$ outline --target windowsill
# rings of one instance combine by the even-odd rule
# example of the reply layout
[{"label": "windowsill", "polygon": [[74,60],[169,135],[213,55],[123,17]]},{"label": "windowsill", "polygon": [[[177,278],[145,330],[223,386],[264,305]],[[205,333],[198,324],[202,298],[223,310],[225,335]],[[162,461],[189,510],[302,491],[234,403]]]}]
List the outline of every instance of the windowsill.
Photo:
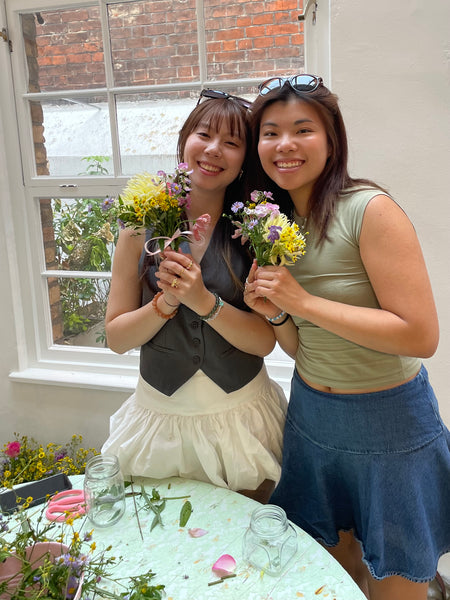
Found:
[{"label": "windowsill", "polygon": [[81,388],[132,393],[136,387],[138,372],[136,368],[136,375],[120,375],[108,373],[89,372],[83,371],[40,368],[29,368],[24,370],[10,373],[9,378],[15,382]]},{"label": "windowsill", "polygon": [[[68,363],[60,368],[40,367],[32,367],[19,371],[11,372],[9,377],[13,382],[43,385],[47,385],[108,391],[132,393],[135,389],[138,376],[138,367],[124,369],[127,374],[120,374],[114,373],[110,370],[83,370],[79,368],[70,369]],[[288,398],[293,369],[293,363],[292,359],[277,360],[278,355],[266,357],[266,364],[270,377],[282,387]]]}]

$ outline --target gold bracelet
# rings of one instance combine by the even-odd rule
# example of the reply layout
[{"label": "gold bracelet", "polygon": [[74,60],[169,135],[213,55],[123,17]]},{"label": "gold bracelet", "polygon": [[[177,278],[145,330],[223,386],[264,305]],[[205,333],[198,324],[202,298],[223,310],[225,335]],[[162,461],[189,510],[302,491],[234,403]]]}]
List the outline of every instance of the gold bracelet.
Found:
[{"label": "gold bracelet", "polygon": [[158,299],[162,296],[164,292],[160,290],[154,297],[152,301],[152,305],[157,315],[162,318],[166,320],[171,319],[176,315],[178,311],[178,306],[175,310],[168,314],[163,313],[158,307],[157,304]]}]

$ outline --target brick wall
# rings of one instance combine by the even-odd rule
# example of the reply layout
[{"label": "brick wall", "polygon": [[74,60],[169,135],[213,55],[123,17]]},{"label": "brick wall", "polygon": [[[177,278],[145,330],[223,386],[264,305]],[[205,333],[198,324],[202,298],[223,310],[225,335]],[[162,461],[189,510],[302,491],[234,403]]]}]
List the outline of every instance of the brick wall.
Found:
[{"label": "brick wall", "polygon": [[[297,19],[302,3],[296,0],[236,0],[225,3],[221,0],[205,0],[205,38],[207,57],[207,78],[213,80],[258,77],[274,74],[298,72],[303,66],[303,26]],[[165,84],[199,79],[199,65],[195,0],[155,0],[109,5],[109,23],[115,85]],[[41,90],[75,89],[105,86],[104,55],[98,7],[87,7],[74,10],[47,11],[39,13],[36,29],[37,60],[39,65],[39,82]]]}]

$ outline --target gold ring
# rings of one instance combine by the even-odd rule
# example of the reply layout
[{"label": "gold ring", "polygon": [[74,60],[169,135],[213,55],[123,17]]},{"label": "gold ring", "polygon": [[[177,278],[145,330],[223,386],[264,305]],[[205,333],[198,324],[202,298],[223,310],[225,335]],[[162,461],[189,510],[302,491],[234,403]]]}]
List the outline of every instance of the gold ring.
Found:
[{"label": "gold ring", "polygon": [[189,263],[185,268],[186,270],[190,270],[193,264],[193,262],[191,259]]},{"label": "gold ring", "polygon": [[171,285],[171,287],[176,288],[178,287],[178,278],[176,277],[172,280]]}]

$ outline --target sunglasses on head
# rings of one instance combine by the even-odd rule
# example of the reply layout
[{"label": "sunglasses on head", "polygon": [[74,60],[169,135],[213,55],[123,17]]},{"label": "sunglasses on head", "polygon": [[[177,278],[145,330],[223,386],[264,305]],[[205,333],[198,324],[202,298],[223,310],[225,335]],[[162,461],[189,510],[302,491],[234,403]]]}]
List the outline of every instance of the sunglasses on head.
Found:
[{"label": "sunglasses on head", "polygon": [[242,106],[247,109],[251,107],[251,102],[240,97],[235,96],[223,91],[210,89],[204,89],[200,92],[200,96],[198,100],[197,105],[198,106],[203,98],[212,99],[231,99],[235,101]]},{"label": "sunglasses on head", "polygon": [[307,93],[315,91],[323,82],[322,78],[306,74],[301,74],[285,78],[277,77],[269,79],[263,82],[258,86],[259,94],[263,96],[275,90],[281,89],[287,82],[293,90],[297,92]]}]

